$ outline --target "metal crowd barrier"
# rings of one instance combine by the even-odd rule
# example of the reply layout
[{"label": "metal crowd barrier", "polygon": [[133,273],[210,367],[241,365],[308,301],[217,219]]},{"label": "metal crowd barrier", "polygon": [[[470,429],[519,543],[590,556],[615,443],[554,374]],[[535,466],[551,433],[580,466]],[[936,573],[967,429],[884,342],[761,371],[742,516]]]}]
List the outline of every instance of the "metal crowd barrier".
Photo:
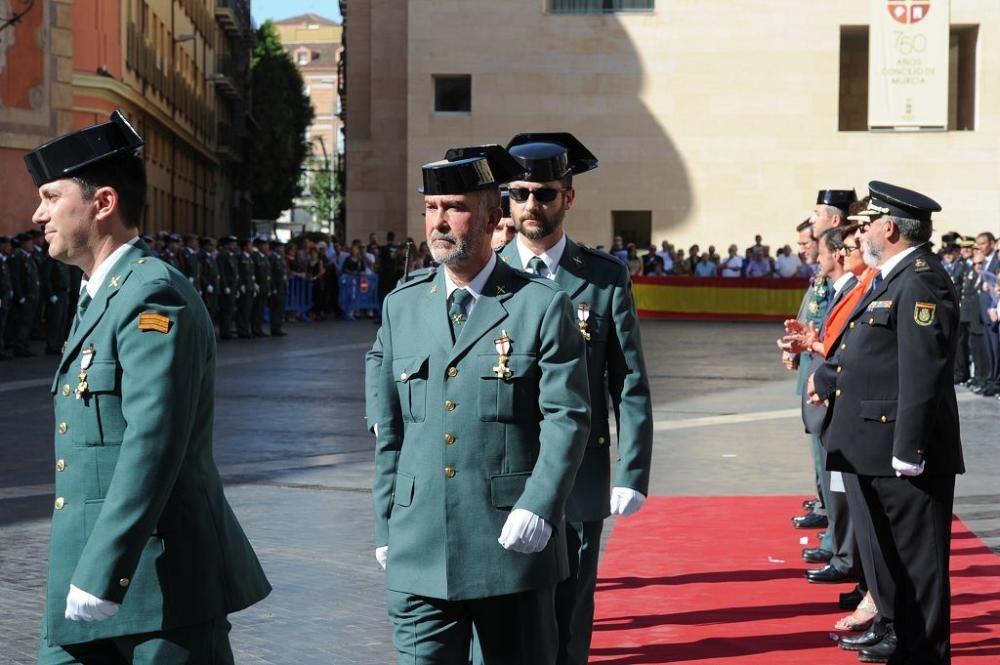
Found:
[{"label": "metal crowd barrier", "polygon": [[378,276],[369,274],[361,275],[341,275],[339,279],[338,305],[343,312],[350,316],[356,311],[369,309],[374,310],[379,310],[378,293]]},{"label": "metal crowd barrier", "polygon": [[288,294],[285,308],[286,312],[295,312],[298,319],[304,321],[309,321],[309,311],[313,305],[313,293],[314,283],[311,279],[306,279],[295,276],[289,276],[288,281]]}]

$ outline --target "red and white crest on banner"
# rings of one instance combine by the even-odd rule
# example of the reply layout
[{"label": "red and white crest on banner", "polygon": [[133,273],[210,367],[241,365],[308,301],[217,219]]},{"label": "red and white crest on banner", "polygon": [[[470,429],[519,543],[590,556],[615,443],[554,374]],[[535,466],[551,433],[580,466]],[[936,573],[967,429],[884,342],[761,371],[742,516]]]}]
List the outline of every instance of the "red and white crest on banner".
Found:
[{"label": "red and white crest on banner", "polygon": [[931,4],[930,0],[888,0],[887,5],[888,10],[893,19],[902,24],[914,24],[924,19],[929,12]]}]

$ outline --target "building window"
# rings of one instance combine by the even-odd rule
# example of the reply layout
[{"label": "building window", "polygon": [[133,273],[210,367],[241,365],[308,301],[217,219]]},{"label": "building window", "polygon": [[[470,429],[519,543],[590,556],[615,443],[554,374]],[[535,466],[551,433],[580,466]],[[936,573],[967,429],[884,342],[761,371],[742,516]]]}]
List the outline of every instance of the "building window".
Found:
[{"label": "building window", "polygon": [[612,211],[612,227],[614,236],[621,236],[625,245],[633,243],[640,248],[648,248],[651,242],[652,220],[652,212],[647,210],[629,210],[627,211]]},{"label": "building window", "polygon": [[471,113],[471,75],[433,75],[434,87],[434,112]]},{"label": "building window", "polygon": [[[869,26],[841,26],[840,38],[839,107],[839,119],[838,126],[840,131],[868,131],[869,41]],[[978,39],[978,25],[953,25],[950,29],[949,79],[948,102],[948,129],[952,131],[970,131],[975,129],[976,55]]]},{"label": "building window", "polygon": [[305,49],[301,49],[296,52],[296,61],[299,66],[303,66],[308,65],[311,60],[311,55],[310,51]]},{"label": "building window", "polygon": [[583,14],[633,12],[649,13],[654,11],[654,0],[550,0],[550,12],[554,14]]}]

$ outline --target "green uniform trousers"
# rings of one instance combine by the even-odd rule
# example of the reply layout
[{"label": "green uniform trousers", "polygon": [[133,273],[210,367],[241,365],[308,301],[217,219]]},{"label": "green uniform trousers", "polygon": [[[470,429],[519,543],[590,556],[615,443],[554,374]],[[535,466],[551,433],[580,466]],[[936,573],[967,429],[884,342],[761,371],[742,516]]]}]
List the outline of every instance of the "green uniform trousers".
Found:
[{"label": "green uniform trousers", "polygon": [[469,661],[473,627],[477,637],[477,658],[486,665],[552,665],[556,660],[557,632],[554,604],[554,586],[512,594],[472,600],[452,601],[425,597],[389,590],[387,599],[388,613],[393,625],[393,641],[399,655],[398,665],[460,665]]},{"label": "green uniform trousers", "polygon": [[569,577],[556,587],[556,611],[559,635],[558,665],[586,665],[589,657],[594,611],[594,599],[603,520],[582,522],[568,522],[565,529],[570,570]]},{"label": "green uniform trousers", "polygon": [[50,646],[43,638],[39,654],[38,665],[232,665],[234,660],[229,641],[230,624],[224,617],[213,621],[156,632],[100,640],[76,645]]}]

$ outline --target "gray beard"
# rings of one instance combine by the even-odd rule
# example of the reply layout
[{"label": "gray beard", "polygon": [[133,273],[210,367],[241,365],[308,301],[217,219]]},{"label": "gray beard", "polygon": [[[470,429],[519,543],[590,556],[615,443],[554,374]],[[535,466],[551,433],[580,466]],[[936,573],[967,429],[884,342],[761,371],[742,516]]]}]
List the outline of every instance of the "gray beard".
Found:
[{"label": "gray beard", "polygon": [[[444,234],[439,234],[431,238],[430,247],[431,255],[436,263],[447,266],[463,262],[471,257],[472,253],[472,244],[469,238],[459,240],[450,235]],[[446,239],[456,243],[451,249],[436,248],[432,242],[437,239]]]}]

